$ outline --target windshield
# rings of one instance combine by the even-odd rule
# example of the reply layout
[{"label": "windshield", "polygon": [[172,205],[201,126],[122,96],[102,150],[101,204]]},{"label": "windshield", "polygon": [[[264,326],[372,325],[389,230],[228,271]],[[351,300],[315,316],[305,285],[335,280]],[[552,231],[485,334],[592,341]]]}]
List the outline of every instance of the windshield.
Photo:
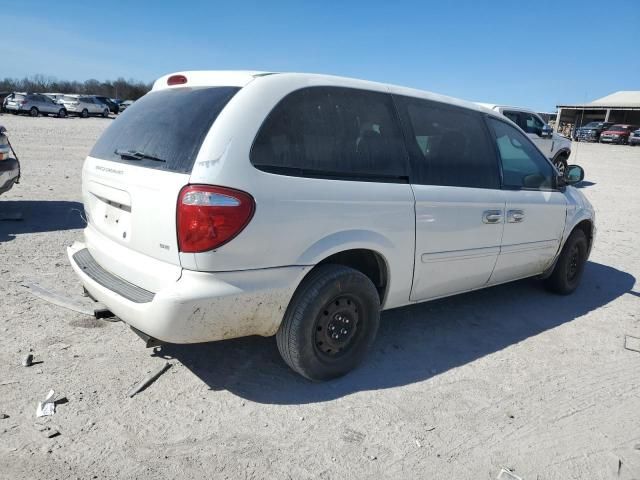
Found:
[{"label": "windshield", "polygon": [[[177,88],[151,92],[130,105],[106,130],[92,149],[90,156],[101,159],[158,169],[163,169],[183,173],[190,173],[203,141],[210,128],[222,110],[240,88],[234,87],[209,87],[207,88]],[[122,152],[135,152],[135,159],[130,155],[122,155]]]},{"label": "windshield", "polygon": [[625,131],[629,128],[627,126],[621,125],[614,125],[610,127],[607,129],[610,131]]},{"label": "windshield", "polygon": [[587,124],[582,128],[597,128],[604,125],[600,122],[591,122]]}]

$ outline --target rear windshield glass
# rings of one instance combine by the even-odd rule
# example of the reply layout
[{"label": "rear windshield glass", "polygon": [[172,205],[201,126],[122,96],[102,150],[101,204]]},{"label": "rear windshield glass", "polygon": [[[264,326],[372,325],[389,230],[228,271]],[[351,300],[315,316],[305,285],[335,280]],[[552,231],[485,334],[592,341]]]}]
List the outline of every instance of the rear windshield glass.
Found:
[{"label": "rear windshield glass", "polygon": [[102,135],[90,153],[92,157],[146,167],[184,173],[190,173],[201,145],[211,126],[227,103],[240,88],[234,87],[212,87],[210,88],[179,88],[151,92],[130,105]]}]

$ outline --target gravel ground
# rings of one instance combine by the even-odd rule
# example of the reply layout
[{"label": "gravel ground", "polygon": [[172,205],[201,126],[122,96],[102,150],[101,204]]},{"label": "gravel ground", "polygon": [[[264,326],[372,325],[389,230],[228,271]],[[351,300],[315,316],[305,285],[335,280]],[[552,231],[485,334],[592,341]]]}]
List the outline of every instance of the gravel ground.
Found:
[{"label": "gravel ground", "polygon": [[[75,294],[81,291],[65,256],[65,247],[81,237],[80,170],[84,156],[110,120],[37,118],[3,115],[0,122],[6,126],[23,165],[22,183],[0,198],[0,212],[22,211],[23,221],[0,221],[0,413],[9,416],[0,420],[0,478],[118,478],[388,478],[495,479],[503,466],[524,479],[640,479],[640,353],[624,349],[625,334],[640,337],[640,294],[634,280],[640,273],[639,235],[640,231],[640,147],[575,144],[572,162],[581,164],[588,174],[582,188],[597,209],[598,236],[580,288],[572,297],[553,296],[534,279],[385,313],[376,345],[363,366],[341,380],[320,384],[309,383],[289,370],[280,359],[274,338],[250,338],[193,346],[166,346],[151,351],[124,324],[98,321],[48,304],[31,296],[20,283],[34,278],[42,285]],[[167,359],[173,366],[141,394],[129,399],[126,391]],[[51,417],[36,418],[36,404],[52,389],[66,399]],[[21,366],[21,358],[31,351],[38,363],[27,369]],[[55,428],[61,434],[47,438]]]}]

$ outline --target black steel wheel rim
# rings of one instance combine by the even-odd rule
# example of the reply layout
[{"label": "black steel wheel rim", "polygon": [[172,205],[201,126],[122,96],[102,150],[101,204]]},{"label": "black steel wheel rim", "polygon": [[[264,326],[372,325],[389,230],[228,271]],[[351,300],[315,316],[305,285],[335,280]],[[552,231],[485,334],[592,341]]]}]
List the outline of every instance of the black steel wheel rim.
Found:
[{"label": "black steel wheel rim", "polygon": [[316,352],[327,359],[335,359],[346,355],[357,343],[363,329],[362,318],[363,311],[360,301],[352,295],[341,295],[336,297],[321,308],[314,325],[314,344]]},{"label": "black steel wheel rim", "polygon": [[580,263],[580,250],[578,245],[574,245],[571,250],[569,254],[569,263],[567,273],[567,278],[570,282],[574,280],[577,276],[579,271]]}]

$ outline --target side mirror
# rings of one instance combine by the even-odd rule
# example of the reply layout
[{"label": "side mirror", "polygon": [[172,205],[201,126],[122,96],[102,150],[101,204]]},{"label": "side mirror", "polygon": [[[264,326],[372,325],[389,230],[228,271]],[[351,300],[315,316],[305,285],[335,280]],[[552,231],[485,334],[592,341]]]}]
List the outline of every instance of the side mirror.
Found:
[{"label": "side mirror", "polygon": [[583,168],[577,165],[569,165],[565,171],[564,180],[564,184],[571,185],[576,184],[584,180],[585,173]]},{"label": "side mirror", "polygon": [[552,137],[553,131],[552,127],[547,124],[546,124],[542,127],[541,131],[540,136],[544,138],[548,138]]}]

